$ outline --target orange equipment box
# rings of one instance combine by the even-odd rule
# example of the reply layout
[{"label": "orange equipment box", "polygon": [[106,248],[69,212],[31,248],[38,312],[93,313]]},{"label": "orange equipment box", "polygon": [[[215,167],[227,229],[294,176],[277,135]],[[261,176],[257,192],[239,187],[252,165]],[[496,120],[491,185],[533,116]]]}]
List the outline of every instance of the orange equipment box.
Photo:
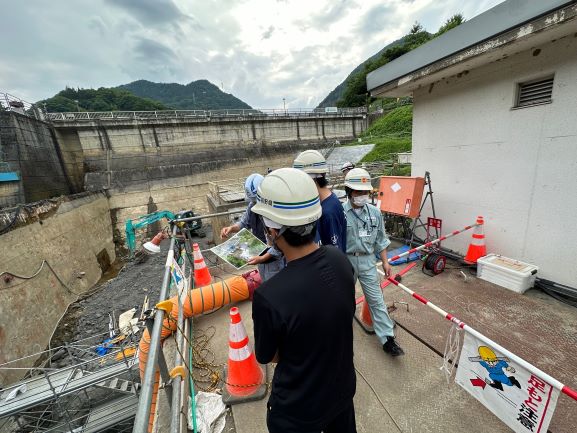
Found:
[{"label": "orange equipment box", "polygon": [[412,218],[418,217],[425,184],[425,179],[422,177],[384,176],[380,180],[378,196],[381,211],[395,214]]}]

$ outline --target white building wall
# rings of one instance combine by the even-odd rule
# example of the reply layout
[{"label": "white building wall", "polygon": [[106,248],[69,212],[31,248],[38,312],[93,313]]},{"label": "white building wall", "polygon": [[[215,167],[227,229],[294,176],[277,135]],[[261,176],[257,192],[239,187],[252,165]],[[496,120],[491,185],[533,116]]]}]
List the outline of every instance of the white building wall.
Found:
[{"label": "white building wall", "polygon": [[[577,36],[571,35],[539,47],[539,53],[532,49],[443,81],[414,92],[413,147],[412,176],[422,176],[426,170],[431,173],[437,215],[444,220],[444,233],[472,223],[477,215],[485,216],[485,231],[488,252],[493,252],[539,265],[541,277],[577,288]],[[516,95],[516,84],[555,73],[552,103],[519,109],[512,109]],[[465,253],[471,236],[467,233],[446,241],[445,246]]]}]

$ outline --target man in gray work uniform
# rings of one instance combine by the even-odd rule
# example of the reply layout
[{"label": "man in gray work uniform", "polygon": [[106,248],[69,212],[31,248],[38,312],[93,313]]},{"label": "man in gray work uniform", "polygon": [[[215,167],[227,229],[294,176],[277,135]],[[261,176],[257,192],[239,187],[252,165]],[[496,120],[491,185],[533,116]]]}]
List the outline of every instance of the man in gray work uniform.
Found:
[{"label": "man in gray work uniform", "polygon": [[391,267],[387,259],[387,248],[390,242],[385,232],[384,223],[380,210],[370,204],[369,192],[373,190],[369,173],[365,169],[355,168],[348,172],[345,178],[345,189],[349,200],[343,205],[347,221],[347,256],[355,271],[355,276],[359,280],[371,313],[375,332],[381,343],[384,351],[394,357],[405,354],[395,340],[393,329],[394,324],[389,315],[384,300],[376,268],[376,255],[379,255],[382,261],[383,269],[388,278],[391,274]]}]

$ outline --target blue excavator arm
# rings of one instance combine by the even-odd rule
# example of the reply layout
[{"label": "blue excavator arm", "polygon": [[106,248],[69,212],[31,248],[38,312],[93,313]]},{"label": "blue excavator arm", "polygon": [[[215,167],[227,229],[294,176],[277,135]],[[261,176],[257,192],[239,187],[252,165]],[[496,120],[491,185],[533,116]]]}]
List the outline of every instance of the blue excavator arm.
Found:
[{"label": "blue excavator arm", "polygon": [[[125,224],[126,242],[131,257],[133,257],[136,246],[135,230],[146,226],[162,219],[166,219],[170,222],[176,219],[195,217],[193,210],[183,210],[175,214],[169,211],[160,211],[145,215],[133,220],[127,220]],[[200,231],[202,224],[201,218],[187,222],[179,222],[178,226],[182,228],[183,227],[190,231],[190,233],[195,233],[204,238],[204,232]]]},{"label": "blue excavator arm", "polygon": [[170,221],[175,219],[175,215],[169,211],[160,211],[142,216],[134,220],[127,220],[125,224],[126,239],[126,243],[129,250],[131,256],[133,255],[135,250],[136,246],[135,230],[146,226],[160,220],[165,218]]}]

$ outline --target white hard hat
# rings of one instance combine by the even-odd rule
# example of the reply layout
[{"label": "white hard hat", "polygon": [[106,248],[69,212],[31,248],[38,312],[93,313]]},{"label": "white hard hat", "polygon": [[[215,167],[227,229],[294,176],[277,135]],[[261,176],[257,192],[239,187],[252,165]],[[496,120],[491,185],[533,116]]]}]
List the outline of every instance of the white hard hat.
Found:
[{"label": "white hard hat", "polygon": [[346,170],[351,170],[355,168],[355,165],[351,162],[346,162],[342,165],[341,170],[343,173]]},{"label": "white hard hat", "polygon": [[252,200],[256,199],[257,191],[258,187],[262,181],[264,177],[257,173],[253,173],[246,178],[245,183],[245,194],[248,200]]},{"label": "white hard hat", "polygon": [[295,159],[293,164],[293,168],[299,169],[309,174],[323,174],[328,172],[327,164],[325,159],[323,155],[316,150],[307,150],[300,153]]},{"label": "white hard hat", "polygon": [[257,203],[251,210],[255,213],[283,226],[292,227],[307,225],[319,219],[322,212],[318,191],[314,182],[307,174],[300,170],[293,168],[282,168],[273,171],[265,177],[258,189]]},{"label": "white hard hat", "polygon": [[348,172],[345,178],[345,186],[350,188],[354,190],[369,191],[373,189],[372,187],[370,174],[364,169],[360,168],[354,168]]}]

